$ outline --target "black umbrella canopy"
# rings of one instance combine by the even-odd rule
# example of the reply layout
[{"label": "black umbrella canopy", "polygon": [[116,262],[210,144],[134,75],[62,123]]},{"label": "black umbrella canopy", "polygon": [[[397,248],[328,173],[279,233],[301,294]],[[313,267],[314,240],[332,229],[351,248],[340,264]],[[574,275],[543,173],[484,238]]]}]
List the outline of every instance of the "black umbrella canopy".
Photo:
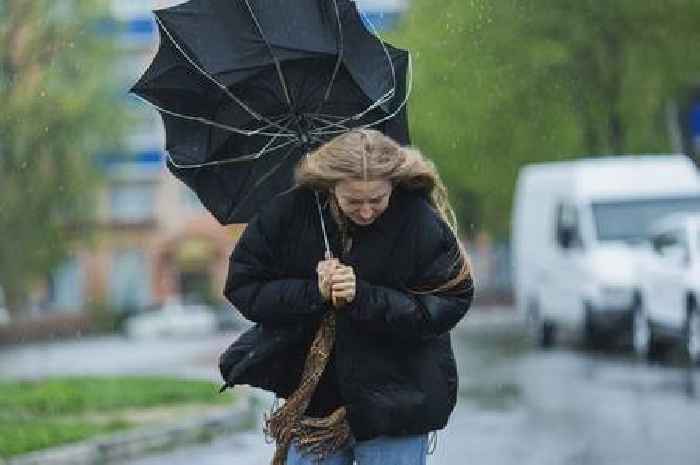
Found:
[{"label": "black umbrella canopy", "polygon": [[312,148],[353,127],[376,127],[404,144],[409,142],[405,104],[407,96],[406,80],[410,63],[408,53],[384,43],[365,29],[353,2],[344,0],[192,0],[188,3],[155,12],[161,38],[159,50],[152,63],[132,91],[158,108],[164,120],[169,170],[196,192],[202,202],[222,224],[247,222],[271,197],[293,186],[293,169],[298,160]]}]

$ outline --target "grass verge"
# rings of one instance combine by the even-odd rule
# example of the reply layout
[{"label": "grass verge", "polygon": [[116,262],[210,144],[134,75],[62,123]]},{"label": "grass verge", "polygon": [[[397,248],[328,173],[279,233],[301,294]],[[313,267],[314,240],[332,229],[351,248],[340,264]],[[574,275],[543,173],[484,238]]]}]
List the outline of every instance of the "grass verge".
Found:
[{"label": "grass verge", "polygon": [[52,378],[36,381],[0,382],[0,457],[7,458],[16,455],[89,438],[99,434],[121,430],[147,423],[153,412],[166,409],[172,417],[180,410],[191,414],[194,408],[230,404],[235,400],[231,393],[218,394],[218,386],[211,382],[161,377],[75,377],[71,378]]}]

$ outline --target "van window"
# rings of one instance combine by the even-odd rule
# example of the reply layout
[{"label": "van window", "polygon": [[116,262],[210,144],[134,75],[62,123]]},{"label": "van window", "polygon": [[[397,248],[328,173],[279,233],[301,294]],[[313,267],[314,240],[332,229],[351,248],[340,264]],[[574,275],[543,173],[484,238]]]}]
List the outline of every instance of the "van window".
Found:
[{"label": "van window", "polygon": [[643,240],[648,234],[651,223],[666,215],[679,212],[700,212],[700,197],[676,197],[672,198],[633,200],[626,200],[607,202],[593,202],[592,209],[598,241],[620,241],[635,242]]},{"label": "van window", "polygon": [[582,246],[579,228],[578,210],[573,205],[567,204],[561,204],[557,206],[555,239],[562,248],[570,248]]}]

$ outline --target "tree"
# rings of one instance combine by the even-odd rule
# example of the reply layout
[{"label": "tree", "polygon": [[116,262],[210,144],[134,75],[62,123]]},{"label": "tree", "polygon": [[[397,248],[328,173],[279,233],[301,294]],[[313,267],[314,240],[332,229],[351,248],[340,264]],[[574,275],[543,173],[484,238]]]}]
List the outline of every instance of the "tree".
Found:
[{"label": "tree", "polygon": [[[438,7],[430,0],[414,0],[398,30],[387,38],[413,52],[415,73],[414,92],[410,106],[413,141],[435,158],[451,190],[474,192],[480,201],[480,226],[502,237],[508,232],[513,191],[517,171],[524,163],[572,158],[589,155],[668,151],[671,147],[663,117],[665,106],[681,85],[700,74],[700,58],[689,45],[700,41],[700,30],[696,20],[700,15],[700,3],[693,0],[662,2],[579,0],[522,0],[511,2],[487,2],[483,0],[447,0]],[[461,218],[464,223],[470,223],[472,218]]]},{"label": "tree", "polygon": [[113,67],[116,51],[109,36],[98,32],[99,20],[106,18],[106,4],[100,0],[75,0],[69,1],[37,0],[26,2],[0,0],[0,101],[4,107],[0,115],[0,285],[4,288],[9,308],[16,313],[34,282],[44,276],[66,256],[77,228],[89,228],[94,210],[94,192],[98,184],[93,155],[118,142],[124,119],[115,90]]}]

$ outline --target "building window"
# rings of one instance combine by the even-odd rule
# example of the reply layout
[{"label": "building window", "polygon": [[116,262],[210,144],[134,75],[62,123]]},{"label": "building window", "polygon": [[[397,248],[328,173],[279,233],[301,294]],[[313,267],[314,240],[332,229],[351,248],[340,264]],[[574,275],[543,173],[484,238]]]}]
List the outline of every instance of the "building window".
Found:
[{"label": "building window", "polygon": [[113,256],[110,278],[110,302],[116,309],[124,311],[131,311],[140,309],[150,304],[151,298],[151,277],[150,268],[143,250],[117,250]]},{"label": "building window", "polygon": [[152,184],[138,184],[120,183],[113,185],[110,191],[110,218],[114,221],[134,223],[148,221],[154,219],[155,196],[155,186]]},{"label": "building window", "polygon": [[55,270],[51,274],[49,278],[48,302],[50,307],[58,310],[77,311],[82,309],[84,302],[85,274],[79,262],[76,258],[70,258],[65,261]]}]

